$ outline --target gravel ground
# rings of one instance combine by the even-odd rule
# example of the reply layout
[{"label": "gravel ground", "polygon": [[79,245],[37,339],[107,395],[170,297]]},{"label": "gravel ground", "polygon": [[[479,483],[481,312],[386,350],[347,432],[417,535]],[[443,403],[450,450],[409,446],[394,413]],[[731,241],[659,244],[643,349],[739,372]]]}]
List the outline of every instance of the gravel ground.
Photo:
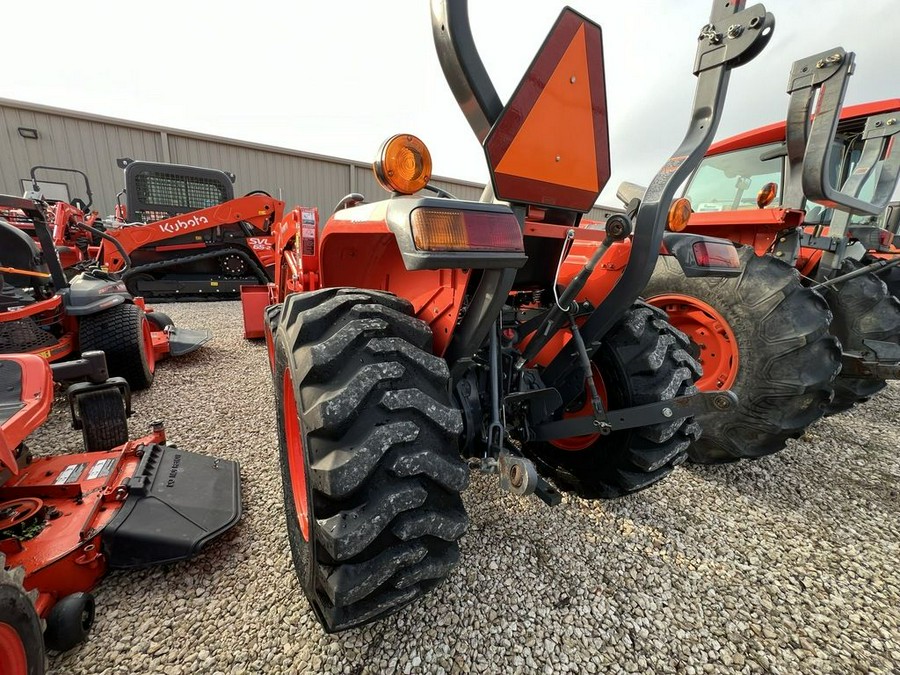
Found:
[{"label": "gravel ground", "polygon": [[[243,342],[238,303],[196,303],[161,307],[181,325],[212,328],[216,337],[201,353],[161,364],[152,391],[136,395],[132,432],[142,431],[152,418],[165,418],[170,437],[185,448],[241,461],[245,516],[239,525],[195,560],[164,568],[112,574],[97,589],[97,621],[86,645],[49,659],[52,673],[461,672],[900,672],[900,548],[898,434],[900,386],[895,385],[852,413],[819,422],[785,452],[756,462],[715,468],[681,468],[659,486],[617,501],[592,503],[568,498],[555,509],[500,493],[493,480],[476,475],[465,497],[471,520],[459,567],[434,594],[382,622],[338,636],[323,635],[293,575],[284,528],[271,388],[264,345]],[[31,441],[36,451],[80,448],[80,436],[69,429],[63,407],[58,402],[52,420]]]}]

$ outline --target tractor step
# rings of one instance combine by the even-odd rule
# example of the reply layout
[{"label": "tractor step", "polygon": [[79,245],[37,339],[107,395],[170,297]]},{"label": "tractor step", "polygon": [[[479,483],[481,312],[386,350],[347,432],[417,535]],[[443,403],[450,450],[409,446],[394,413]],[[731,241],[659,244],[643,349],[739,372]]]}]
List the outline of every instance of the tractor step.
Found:
[{"label": "tractor step", "polygon": [[239,465],[235,462],[181,450],[173,446],[152,444],[146,446],[138,469],[127,482],[128,495],[124,504],[102,532],[104,548],[108,555],[110,567],[123,569],[175,562],[192,557],[206,544],[235,525],[241,516]]},{"label": "tractor step", "polygon": [[172,327],[167,330],[169,354],[174,357],[185,355],[198,349],[209,341],[212,335],[210,331],[206,329],[188,329],[176,327]]}]

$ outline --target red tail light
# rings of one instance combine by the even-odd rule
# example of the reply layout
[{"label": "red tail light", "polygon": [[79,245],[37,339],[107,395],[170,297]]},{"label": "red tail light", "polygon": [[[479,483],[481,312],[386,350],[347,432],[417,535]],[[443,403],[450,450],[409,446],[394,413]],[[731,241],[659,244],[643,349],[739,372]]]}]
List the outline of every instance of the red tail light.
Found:
[{"label": "red tail light", "polygon": [[524,250],[521,228],[513,213],[440,209],[421,207],[413,210],[410,217],[414,242],[417,249],[424,251],[489,251],[520,252]]},{"label": "red tail light", "polygon": [[718,268],[740,268],[740,260],[737,251],[733,244],[722,242],[716,242],[700,241],[694,243],[692,247],[694,255],[697,265],[701,267]]}]

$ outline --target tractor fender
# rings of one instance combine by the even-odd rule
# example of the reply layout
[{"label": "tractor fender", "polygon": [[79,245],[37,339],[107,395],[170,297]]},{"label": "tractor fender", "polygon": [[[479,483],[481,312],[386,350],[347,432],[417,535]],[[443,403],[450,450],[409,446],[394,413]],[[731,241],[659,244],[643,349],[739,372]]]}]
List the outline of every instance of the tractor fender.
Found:
[{"label": "tractor fender", "polygon": [[125,286],[124,282],[100,279],[84,275],[79,275],[72,279],[69,288],[62,293],[66,311],[70,316],[85,316],[95,314],[126,302],[132,302],[132,299]]}]

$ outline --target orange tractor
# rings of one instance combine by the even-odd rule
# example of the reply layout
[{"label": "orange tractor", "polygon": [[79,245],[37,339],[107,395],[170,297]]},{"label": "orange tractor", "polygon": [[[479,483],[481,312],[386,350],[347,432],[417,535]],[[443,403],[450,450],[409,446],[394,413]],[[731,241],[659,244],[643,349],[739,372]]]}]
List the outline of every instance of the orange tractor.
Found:
[{"label": "orange tractor", "polygon": [[[713,463],[762,456],[779,450],[821,416],[842,411],[885,387],[885,378],[900,378],[900,304],[878,276],[891,276],[900,260],[894,232],[876,223],[895,188],[900,170],[900,154],[894,146],[900,127],[900,99],[842,108],[847,83],[854,66],[854,54],[837,48],[795,62],[789,81],[790,105],[786,120],[715,143],[690,179],[683,195],[696,210],[683,225],[686,232],[727,238],[740,245],[741,276],[715,280],[691,279],[662,257],[644,293],[650,303],[666,311],[674,325],[689,336],[698,347],[705,374],[697,384],[704,391],[734,389],[741,402],[726,414],[720,415],[689,452],[694,462]],[[641,190],[627,184],[619,193],[624,202]]]},{"label": "orange tractor", "polygon": [[638,299],[661,253],[691,276],[729,276],[737,273],[737,253],[730,241],[663,230],[674,191],[701,159],[715,133],[731,69],[759,54],[771,35],[775,19],[760,5],[715,2],[711,19],[701,32],[694,71],[699,79],[689,131],[642,200],[633,218],[612,215],[602,232],[579,227],[610,175],[601,27],[568,8],[563,11],[510,101],[503,107],[474,46],[465,0],[433,1],[431,26],[445,76],[488,158],[493,182],[481,202],[415,194],[428,187],[432,158],[421,140],[407,134],[396,135],[383,144],[373,170],[390,198],[370,203],[349,195],[319,232],[315,209],[293,209],[276,228],[276,281],[267,287],[244,289],[246,335],[267,337],[274,381],[288,534],[296,572],[320,622],[331,632],[381,618],[435,587],[455,566],[468,520],[460,497],[471,469],[498,476],[500,488],[555,504],[561,497],[546,479],[585,498],[611,498],[645,488],[669,474],[701,431],[691,417],[702,411],[729,411],[736,403],[731,392],[697,393],[694,383],[701,371],[685,336],[667,322],[665,314]]}]

